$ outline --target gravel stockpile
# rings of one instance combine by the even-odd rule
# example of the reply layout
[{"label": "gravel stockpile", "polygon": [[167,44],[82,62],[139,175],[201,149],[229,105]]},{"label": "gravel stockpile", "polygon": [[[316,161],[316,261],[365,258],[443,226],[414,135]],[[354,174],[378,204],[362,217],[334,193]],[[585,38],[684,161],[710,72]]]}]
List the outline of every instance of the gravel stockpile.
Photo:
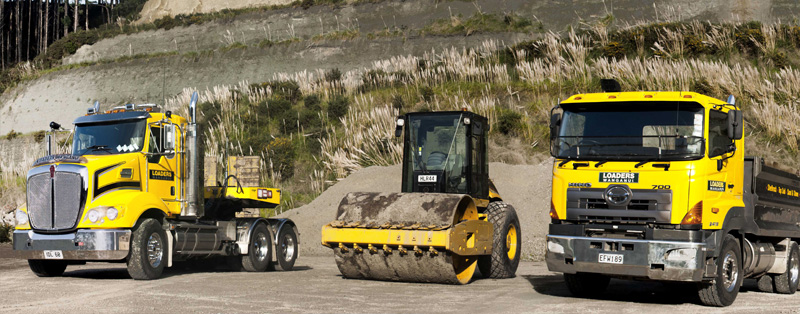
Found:
[{"label": "gravel stockpile", "polygon": [[[505,201],[514,206],[520,219],[523,239],[522,254],[524,260],[542,260],[544,255],[544,239],[549,221],[549,212],[551,173],[552,163],[549,159],[536,165],[511,165],[500,163],[490,163],[490,176]],[[343,197],[350,192],[399,192],[401,187],[401,165],[385,167],[369,167],[356,172],[331,187],[309,204],[284,213],[279,216],[292,219],[299,227],[301,246],[301,255],[330,255],[330,250],[320,244],[322,226],[334,220],[337,208]]]}]

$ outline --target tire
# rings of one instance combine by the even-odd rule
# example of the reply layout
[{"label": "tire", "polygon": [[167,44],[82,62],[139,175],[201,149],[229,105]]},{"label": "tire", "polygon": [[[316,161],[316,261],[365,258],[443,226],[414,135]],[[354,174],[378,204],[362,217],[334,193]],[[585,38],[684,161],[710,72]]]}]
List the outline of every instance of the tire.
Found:
[{"label": "tire", "polygon": [[800,249],[796,242],[790,242],[788,259],[787,262],[787,270],[782,274],[772,277],[776,292],[783,294],[793,294],[797,291],[800,280]]},{"label": "tire", "polygon": [[742,283],[744,275],[741,258],[741,251],[738,240],[733,236],[729,234],[723,240],[719,257],[717,257],[717,273],[714,279],[709,283],[702,283],[698,284],[698,295],[702,303],[709,306],[714,306],[721,307],[730,305],[735,301]]},{"label": "tire", "polygon": [[67,264],[65,261],[39,260],[28,260],[29,268],[30,266],[31,271],[39,277],[57,277],[62,275],[65,271]]},{"label": "tire", "polygon": [[127,261],[127,269],[130,276],[136,280],[150,280],[159,278],[161,275],[165,266],[168,246],[166,234],[162,227],[161,223],[154,219],[148,218],[141,222],[134,230],[130,246],[131,248]]},{"label": "tire", "polygon": [[574,296],[581,297],[595,297],[603,294],[607,288],[610,282],[610,278],[604,275],[591,273],[584,273],[568,274],[564,273],[564,280],[569,290]]},{"label": "tire", "polygon": [[486,210],[487,220],[493,224],[493,246],[491,255],[478,257],[478,266],[483,277],[497,279],[514,277],[520,261],[521,253],[521,231],[519,219],[513,206],[503,202],[491,202]]},{"label": "tire", "polygon": [[760,292],[773,293],[774,291],[773,278],[772,276],[767,274],[757,279],[757,286]]},{"label": "tire", "polygon": [[258,223],[251,232],[250,238],[248,242],[248,252],[246,256],[242,256],[242,267],[245,271],[252,272],[262,272],[270,268],[272,261],[272,243],[271,234],[263,223]]},{"label": "tire", "polygon": [[279,232],[278,241],[276,248],[276,259],[281,270],[286,271],[291,271],[299,254],[299,245],[295,231],[291,226],[286,226]]}]

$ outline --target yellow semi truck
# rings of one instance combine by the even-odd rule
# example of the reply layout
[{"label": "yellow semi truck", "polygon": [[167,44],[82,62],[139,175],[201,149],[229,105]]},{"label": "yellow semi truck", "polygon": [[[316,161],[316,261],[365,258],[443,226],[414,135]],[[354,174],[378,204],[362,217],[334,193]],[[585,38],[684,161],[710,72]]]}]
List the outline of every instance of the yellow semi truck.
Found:
[{"label": "yellow semi truck", "polygon": [[610,278],[695,282],[701,303],[712,306],[727,306],[734,302],[744,278],[757,278],[760,290],[791,294],[797,290],[800,271],[800,226],[800,176],[765,165],[762,158],[745,156],[742,115],[733,97],[723,101],[692,92],[621,92],[617,81],[602,80],[604,92],[574,95],[556,107],[551,117],[551,153],[554,157],[552,190],[551,219],[547,241],[546,263],[551,271],[562,272],[569,290],[576,296],[600,295],[606,288]]},{"label": "yellow semi truck", "polygon": [[[298,234],[295,224],[289,219],[236,218],[235,214],[245,208],[275,208],[280,202],[280,190],[260,187],[242,187],[234,176],[228,176],[220,186],[202,187],[203,177],[199,165],[202,154],[196,116],[197,92],[190,103],[191,121],[167,111],[162,113],[156,105],[125,105],[100,113],[97,103],[83,116],[74,121],[72,154],[50,155],[50,138],[48,134],[48,156],[38,159],[27,174],[27,206],[16,212],[17,225],[13,234],[13,247],[18,257],[27,259],[31,269],[38,276],[60,276],[69,264],[80,264],[91,261],[126,262],[129,275],[135,279],[156,279],[175,261],[218,256],[226,256],[248,271],[264,271],[276,264],[285,270],[291,270],[298,255]],[[53,130],[61,129],[60,124],[50,123]]]}]

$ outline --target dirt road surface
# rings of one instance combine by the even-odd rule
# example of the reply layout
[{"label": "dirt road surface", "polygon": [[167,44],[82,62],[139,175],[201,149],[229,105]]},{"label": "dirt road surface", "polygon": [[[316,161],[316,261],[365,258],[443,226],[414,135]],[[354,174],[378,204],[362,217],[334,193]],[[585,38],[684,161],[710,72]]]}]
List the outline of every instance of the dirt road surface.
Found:
[{"label": "dirt road surface", "polygon": [[38,278],[30,272],[25,261],[10,258],[10,245],[2,244],[0,251],[0,312],[29,313],[164,313],[168,312],[233,313],[269,312],[276,313],[503,313],[740,313],[800,313],[800,294],[790,295],[767,294],[756,291],[755,282],[747,281],[734,305],[723,309],[699,306],[692,292],[692,286],[668,285],[658,283],[613,280],[607,293],[598,299],[583,299],[571,297],[564,284],[561,275],[549,272],[543,262],[522,262],[515,278],[500,280],[478,279],[466,286],[385,282],[342,279],[331,256],[300,256],[293,272],[246,273],[226,271],[222,268],[208,269],[171,268],[166,271],[164,278],[153,281],[135,281],[129,278],[123,264],[94,263],[82,266],[70,266],[61,278]]}]

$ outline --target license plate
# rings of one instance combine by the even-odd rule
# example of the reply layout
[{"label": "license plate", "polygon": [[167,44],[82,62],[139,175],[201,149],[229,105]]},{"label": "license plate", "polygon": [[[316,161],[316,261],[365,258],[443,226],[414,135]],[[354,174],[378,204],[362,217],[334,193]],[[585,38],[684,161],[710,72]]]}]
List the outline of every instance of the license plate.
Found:
[{"label": "license plate", "polygon": [[45,250],[44,253],[44,258],[47,259],[63,259],[63,255],[61,250]]},{"label": "license plate", "polygon": [[437,176],[435,175],[419,175],[418,178],[418,182],[425,183],[433,183],[437,182]]},{"label": "license plate", "polygon": [[599,263],[608,263],[619,264],[623,264],[623,257],[625,256],[618,254],[608,254],[600,253],[598,259]]}]

